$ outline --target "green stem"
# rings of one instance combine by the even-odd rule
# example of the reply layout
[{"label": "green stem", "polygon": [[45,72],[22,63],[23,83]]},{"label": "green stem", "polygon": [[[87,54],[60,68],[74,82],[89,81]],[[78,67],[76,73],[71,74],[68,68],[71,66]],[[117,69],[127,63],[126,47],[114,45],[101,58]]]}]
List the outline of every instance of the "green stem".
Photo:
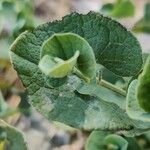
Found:
[{"label": "green stem", "polygon": [[125,91],[122,89],[106,81],[102,79],[98,80],[97,78],[97,84],[109,89],[121,95],[126,97],[126,91]]},{"label": "green stem", "polygon": [[75,67],[74,66],[73,73],[75,74],[80,78],[84,80],[85,82],[90,83],[90,79],[86,77]]},{"label": "green stem", "polygon": [[[97,79],[97,84],[111,90],[121,95],[126,97],[126,91],[125,91],[122,89],[106,81],[102,79],[98,80],[100,79]],[[80,78],[84,80],[85,82],[90,83],[90,79],[86,77],[75,67],[74,66],[73,73],[75,74]]]}]

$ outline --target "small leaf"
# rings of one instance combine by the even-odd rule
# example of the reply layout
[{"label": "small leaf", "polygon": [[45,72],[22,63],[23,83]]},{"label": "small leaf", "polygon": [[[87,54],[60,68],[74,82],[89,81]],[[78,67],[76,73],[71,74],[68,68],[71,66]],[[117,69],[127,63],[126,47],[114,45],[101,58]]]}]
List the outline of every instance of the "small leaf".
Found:
[{"label": "small leaf", "polygon": [[13,127],[9,125],[2,120],[0,118],[0,146],[4,147],[2,148],[6,147],[11,150],[27,150],[27,148],[26,143],[22,134],[22,133]]},{"label": "small leaf", "polygon": [[110,3],[106,3],[108,4],[104,4],[100,10],[100,12],[104,14],[109,16],[111,13],[114,7],[114,4]]},{"label": "small leaf", "polygon": [[65,61],[61,59],[56,57],[54,58],[48,55],[46,55],[43,57],[42,58],[40,62],[39,63],[39,67],[41,70],[43,72],[48,76],[52,78],[62,78],[68,75],[72,71],[76,64],[78,56],[79,56],[79,51],[76,51],[76,52],[73,57],[72,56],[69,60]]},{"label": "small leaf", "polygon": [[133,16],[135,12],[135,8],[133,2],[129,0],[117,0],[117,2],[113,4],[111,3],[110,3],[103,5],[102,9],[100,11],[105,14],[116,18],[128,17]]},{"label": "small leaf", "polygon": [[141,32],[150,33],[150,3],[146,3],[148,4],[145,4],[145,8],[144,17],[139,20],[134,26],[132,30],[135,32]]},{"label": "small leaf", "polygon": [[149,57],[148,57],[144,66],[143,71],[139,76],[138,82],[137,93],[137,97],[140,107],[144,109],[145,111],[150,113],[150,54]]},{"label": "small leaf", "polygon": [[97,131],[93,131],[89,137],[87,142],[86,144],[86,148],[84,149],[89,150],[109,150],[107,149],[114,150],[127,150],[128,144],[128,143],[125,139],[118,135],[112,134],[108,134],[108,132]]},{"label": "small leaf", "polygon": [[129,0],[122,0],[118,1],[115,5],[113,10],[111,14],[111,16],[119,18],[122,17],[126,17],[133,16],[135,11],[135,8],[133,2]]},{"label": "small leaf", "polygon": [[39,63],[39,67],[44,73],[52,78],[62,78],[66,76],[76,67],[84,76],[88,78],[92,78],[95,74],[96,64],[95,57],[92,49],[88,43],[81,37],[75,34],[71,33],[65,33],[63,34],[55,34],[51,37],[45,42],[44,43],[41,50],[41,59]]},{"label": "small leaf", "polygon": [[138,82],[137,80],[133,80],[129,86],[127,96],[127,110],[126,108],[127,113],[132,119],[139,120],[144,121],[142,122],[149,122],[149,123],[147,123],[149,127],[150,125],[150,118],[150,113],[145,112],[139,105],[138,102],[136,93]]},{"label": "small leaf", "polygon": [[127,150],[128,144],[128,143],[125,139],[118,135],[112,134],[108,135],[105,139],[105,145],[108,145],[108,149],[109,147],[111,150],[111,146],[113,149],[113,145],[115,149],[116,146],[116,148],[122,150]]}]

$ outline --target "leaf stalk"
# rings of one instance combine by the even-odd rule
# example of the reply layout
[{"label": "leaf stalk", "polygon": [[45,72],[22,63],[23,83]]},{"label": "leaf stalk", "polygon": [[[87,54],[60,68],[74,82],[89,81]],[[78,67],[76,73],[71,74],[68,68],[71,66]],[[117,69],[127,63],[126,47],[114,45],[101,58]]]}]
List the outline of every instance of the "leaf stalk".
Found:
[{"label": "leaf stalk", "polygon": [[122,89],[106,81],[102,79],[98,80],[100,79],[97,79],[97,84],[104,87],[109,89],[121,95],[126,97],[126,91],[125,91]]}]

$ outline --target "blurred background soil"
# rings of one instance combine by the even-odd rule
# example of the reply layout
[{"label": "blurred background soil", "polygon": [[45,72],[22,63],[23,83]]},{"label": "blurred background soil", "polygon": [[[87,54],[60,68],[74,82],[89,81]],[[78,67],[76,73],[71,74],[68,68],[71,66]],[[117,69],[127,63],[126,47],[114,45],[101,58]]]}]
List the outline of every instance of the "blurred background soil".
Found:
[{"label": "blurred background soil", "polygon": [[[7,122],[13,125],[24,133],[29,149],[30,150],[81,150],[85,148],[83,146],[86,138],[86,134],[76,130],[72,131],[68,130],[65,126],[63,129],[61,124],[54,124],[50,122],[45,119],[37,112],[32,108],[27,107],[28,111],[24,114],[19,113],[7,118]],[[13,19],[13,15],[8,13],[6,17],[0,23],[0,67],[0,87],[4,97],[10,107],[16,107],[20,104],[20,100],[23,96],[18,96],[18,93],[23,93],[25,90],[17,76],[16,72],[12,68],[9,60],[9,56],[8,51],[11,44],[13,40],[7,37],[12,34],[12,29],[16,26],[16,22]],[[48,22],[61,19],[64,16],[72,12],[76,11],[82,13],[86,13],[90,11],[99,11],[102,5],[107,2],[113,2],[113,0],[31,0],[33,13],[34,22],[35,26]],[[120,22],[130,30],[133,26],[137,20],[143,16],[143,8],[145,3],[149,1],[146,0],[133,0],[136,7],[136,12],[134,17],[129,17],[117,20]],[[148,34],[141,33],[136,35],[141,45],[144,52],[150,52],[150,35]]]}]

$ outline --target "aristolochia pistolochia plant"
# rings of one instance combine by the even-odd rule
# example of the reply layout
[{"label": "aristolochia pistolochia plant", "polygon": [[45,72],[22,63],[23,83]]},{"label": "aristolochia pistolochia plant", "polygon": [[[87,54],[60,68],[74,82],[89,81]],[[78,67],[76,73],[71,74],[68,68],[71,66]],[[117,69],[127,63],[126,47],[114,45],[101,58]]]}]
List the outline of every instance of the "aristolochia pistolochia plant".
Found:
[{"label": "aristolochia pistolochia plant", "polygon": [[39,63],[39,67],[44,74],[51,78],[62,78],[68,75],[72,72],[78,75],[86,81],[90,82],[90,78],[91,79],[94,77],[96,68],[96,63],[94,54],[92,49],[90,45],[81,37],[75,34],[69,33],[66,33],[62,34],[55,34],[51,36],[47,41],[43,43],[43,45],[41,49],[41,59]]},{"label": "aristolochia pistolochia plant", "polygon": [[[94,12],[91,12],[85,15],[73,13],[65,17],[60,21],[52,22],[44,24],[31,31],[25,32],[19,36],[13,44],[10,52],[12,63],[28,93],[29,103],[48,119],[54,121],[60,122],[78,129],[91,130],[95,129],[117,131],[129,136],[133,136],[138,135],[149,130],[150,126],[149,117],[149,108],[145,107],[149,100],[149,82],[150,72],[146,69],[150,62],[147,62],[143,72],[138,79],[136,79],[142,71],[143,62],[142,61],[142,54],[140,46],[135,37],[120,24],[115,21]],[[130,83],[129,88],[122,89],[122,88],[103,79],[103,68],[106,68],[115,74],[130,79]],[[118,144],[115,139],[120,139],[124,150],[127,146],[126,142],[119,137],[117,137],[112,135],[111,137],[104,139],[104,141]],[[143,119],[144,116],[137,117],[135,114],[134,109],[138,105],[149,119]],[[135,83],[131,82],[134,79],[139,80],[138,89]],[[142,89],[146,90],[147,96],[141,93]]]}]

